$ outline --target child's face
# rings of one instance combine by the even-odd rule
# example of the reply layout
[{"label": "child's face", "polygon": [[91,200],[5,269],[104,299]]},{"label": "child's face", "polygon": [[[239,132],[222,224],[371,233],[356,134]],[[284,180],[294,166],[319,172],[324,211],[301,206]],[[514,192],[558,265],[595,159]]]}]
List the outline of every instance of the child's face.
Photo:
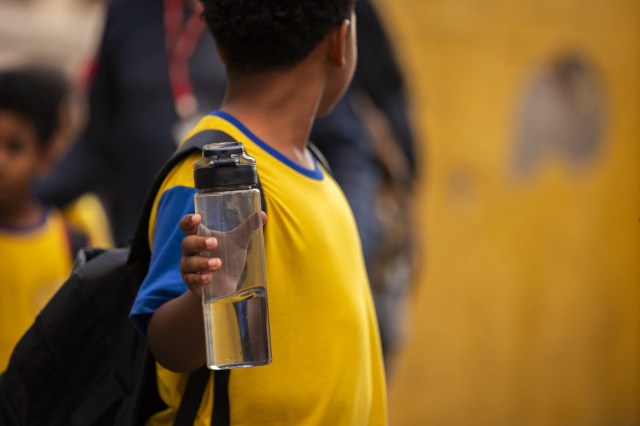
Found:
[{"label": "child's face", "polygon": [[40,169],[44,157],[43,150],[38,143],[38,138],[35,128],[27,121],[15,114],[7,111],[0,110],[0,212],[11,210],[17,204],[29,197],[31,182]]}]

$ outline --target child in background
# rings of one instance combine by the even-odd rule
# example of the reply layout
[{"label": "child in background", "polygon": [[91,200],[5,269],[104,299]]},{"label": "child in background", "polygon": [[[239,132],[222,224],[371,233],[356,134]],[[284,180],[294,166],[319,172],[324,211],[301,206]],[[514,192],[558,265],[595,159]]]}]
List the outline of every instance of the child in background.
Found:
[{"label": "child in background", "polygon": [[32,189],[33,181],[46,170],[55,154],[63,109],[71,88],[63,74],[53,69],[37,67],[24,67],[0,71],[0,372],[6,368],[10,354],[15,344],[30,325],[37,314],[68,276],[71,270],[76,250],[90,243],[89,234],[72,225],[60,211],[42,205],[35,199]]},{"label": "child in background", "polygon": [[[259,425],[386,425],[386,390],[379,336],[358,233],[351,211],[338,185],[311,155],[306,145],[315,116],[327,114],[344,93],[352,77],[357,57],[354,0],[203,0],[204,14],[227,70],[229,89],[219,110],[202,119],[192,132],[219,129],[243,144],[247,153],[255,158],[267,205],[269,219],[265,229],[265,250],[273,362],[267,366],[232,370],[226,390],[218,388],[219,381],[207,388],[195,424],[207,425],[218,406],[226,405],[220,394],[228,393],[231,424]],[[192,234],[200,218],[188,215],[194,211],[193,163],[201,156],[196,154],[179,163],[165,180],[157,195],[148,230],[152,251],[150,267],[131,312],[131,318],[146,338],[158,364],[158,389],[168,408],[152,417],[148,425],[173,424],[189,372],[204,366],[206,355],[202,312],[201,285],[212,280],[214,285],[220,260],[199,258],[197,253],[215,248],[217,240],[190,235],[183,241],[183,231]]]}]

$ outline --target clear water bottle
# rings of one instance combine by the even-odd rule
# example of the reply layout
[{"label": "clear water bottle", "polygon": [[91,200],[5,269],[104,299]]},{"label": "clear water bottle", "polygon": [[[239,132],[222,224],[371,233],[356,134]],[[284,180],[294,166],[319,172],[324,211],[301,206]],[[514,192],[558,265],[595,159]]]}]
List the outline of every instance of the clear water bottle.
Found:
[{"label": "clear water bottle", "polygon": [[242,144],[237,142],[223,142],[203,146],[203,157],[194,164],[195,187],[201,191],[194,196],[195,212],[201,215],[202,219],[198,235],[217,237],[218,247],[212,251],[201,254],[207,257],[217,257],[221,259],[221,268],[213,274],[212,282],[203,287],[203,308],[208,369],[223,369],[264,365],[271,363],[271,352],[261,209],[261,197],[257,185],[257,176],[255,160],[247,155]]}]

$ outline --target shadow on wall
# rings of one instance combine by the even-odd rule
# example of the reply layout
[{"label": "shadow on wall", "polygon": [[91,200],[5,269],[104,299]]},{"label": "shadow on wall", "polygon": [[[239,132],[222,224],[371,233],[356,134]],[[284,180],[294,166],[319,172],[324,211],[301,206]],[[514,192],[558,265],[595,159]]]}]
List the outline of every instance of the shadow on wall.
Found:
[{"label": "shadow on wall", "polygon": [[607,106],[604,86],[596,67],[587,56],[576,51],[567,51],[550,59],[543,67],[535,72],[523,95],[521,107],[517,120],[517,130],[512,168],[517,178],[523,179],[530,178],[534,175],[541,164],[552,159],[561,161],[571,168],[582,168],[591,164],[596,160],[602,147],[606,125]]}]

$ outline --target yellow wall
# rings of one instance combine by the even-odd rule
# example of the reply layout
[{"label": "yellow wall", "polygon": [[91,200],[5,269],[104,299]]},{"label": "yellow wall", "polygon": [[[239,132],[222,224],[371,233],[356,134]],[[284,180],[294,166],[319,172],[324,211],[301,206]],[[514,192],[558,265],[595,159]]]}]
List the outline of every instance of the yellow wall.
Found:
[{"label": "yellow wall", "polygon": [[[408,319],[409,337],[400,355],[389,387],[392,425],[640,425],[640,2],[636,0],[482,0],[379,0],[379,5],[397,41],[400,57],[407,70],[423,159],[429,163],[419,193],[418,213],[424,250],[421,256],[421,271],[411,303],[412,313]],[[510,167],[518,101],[533,73],[565,48],[577,49],[590,58],[603,80],[608,108],[604,145],[593,163],[576,169],[557,159],[542,163],[531,180],[514,180]]]}]

